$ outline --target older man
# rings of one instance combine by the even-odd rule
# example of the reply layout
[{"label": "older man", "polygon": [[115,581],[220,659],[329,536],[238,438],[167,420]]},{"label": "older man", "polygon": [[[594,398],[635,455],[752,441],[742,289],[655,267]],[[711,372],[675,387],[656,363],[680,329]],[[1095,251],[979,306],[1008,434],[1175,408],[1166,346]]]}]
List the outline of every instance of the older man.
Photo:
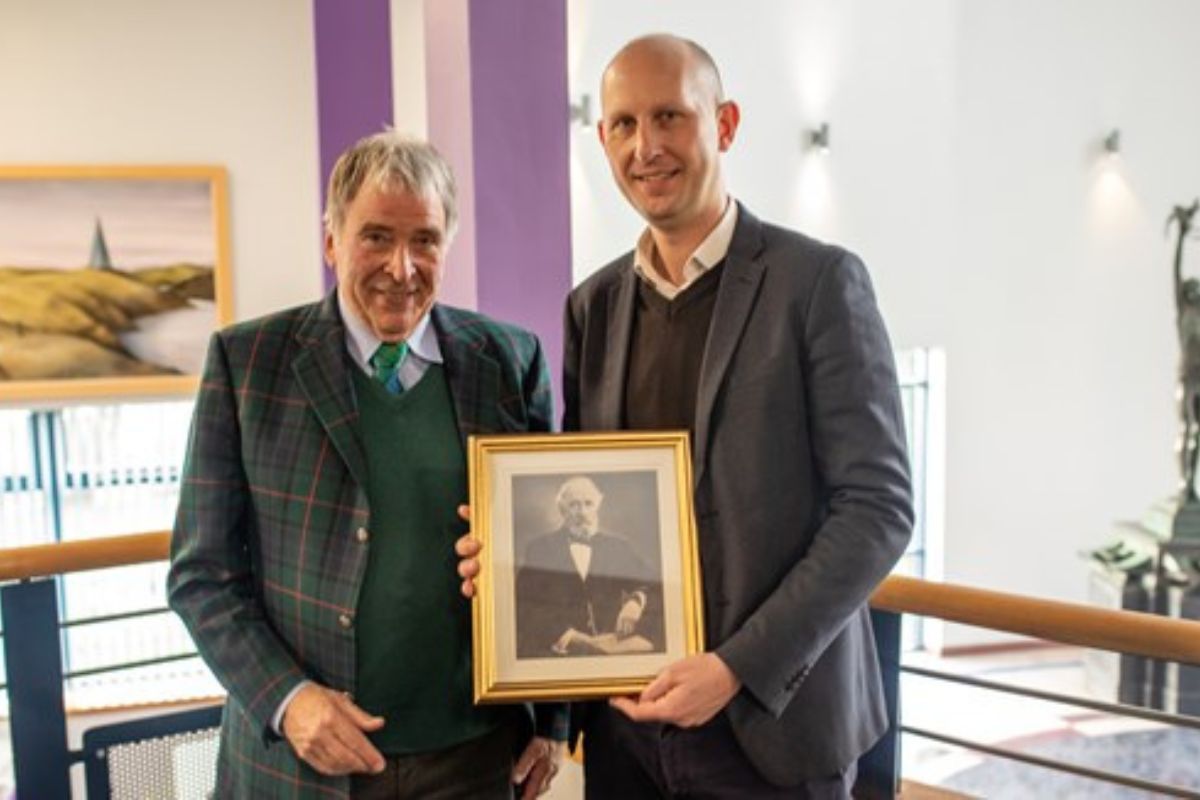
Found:
[{"label": "older man", "polygon": [[[639,697],[586,706],[580,717],[586,736],[586,782],[588,797],[846,797],[853,781],[855,762],[888,727],[866,600],[906,547],[913,519],[909,475],[892,353],[864,265],[852,253],[761,221],[726,192],[720,156],[733,145],[741,116],[737,104],[725,98],[718,70],[708,53],[694,42],[666,34],[632,40],[617,53],[602,75],[599,133],[616,185],[648,225],[632,250],[604,267],[572,292],[567,303],[564,365],[565,429],[684,428],[692,433],[697,518],[709,652],[668,665]],[[478,544],[468,539],[458,545],[468,593]]]},{"label": "older man", "polygon": [[662,586],[646,561],[624,535],[600,529],[599,514],[604,495],[588,476],[572,476],[562,483],[555,500],[562,523],[558,529],[534,539],[527,548],[516,577],[517,629],[517,656],[525,658],[565,655],[662,651],[664,646],[661,629]]},{"label": "older man", "polygon": [[197,403],[172,549],[169,595],[208,664],[228,691],[217,772],[220,797],[512,797],[512,783],[524,784],[524,798],[538,795],[557,768],[553,739],[566,737],[561,708],[540,708],[535,732],[528,708],[472,705],[469,612],[456,590],[452,544],[463,528],[454,511],[466,496],[464,444],[468,434],[550,429],[551,402],[544,359],[537,339],[526,331],[435,302],[456,220],[455,187],[449,167],[429,145],[388,132],[363,139],[340,157],[329,180],[324,249],[338,285],[323,301],[234,326],[213,336]]}]

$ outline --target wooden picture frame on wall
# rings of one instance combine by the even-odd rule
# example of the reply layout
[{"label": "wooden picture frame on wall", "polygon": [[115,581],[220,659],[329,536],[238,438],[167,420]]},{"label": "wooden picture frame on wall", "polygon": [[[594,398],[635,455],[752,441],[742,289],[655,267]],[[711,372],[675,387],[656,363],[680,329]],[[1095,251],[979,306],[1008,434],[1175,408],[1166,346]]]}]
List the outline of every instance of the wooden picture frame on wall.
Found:
[{"label": "wooden picture frame on wall", "polygon": [[469,449],[471,527],[483,544],[473,610],[474,689],[476,702],[603,697],[640,692],[667,664],[704,650],[703,609],[687,433],[683,431],[472,436]]},{"label": "wooden picture frame on wall", "polygon": [[233,320],[226,171],[220,166],[0,166],[0,403],[56,403],[95,398],[155,397],[192,394],[196,389],[210,333]]}]

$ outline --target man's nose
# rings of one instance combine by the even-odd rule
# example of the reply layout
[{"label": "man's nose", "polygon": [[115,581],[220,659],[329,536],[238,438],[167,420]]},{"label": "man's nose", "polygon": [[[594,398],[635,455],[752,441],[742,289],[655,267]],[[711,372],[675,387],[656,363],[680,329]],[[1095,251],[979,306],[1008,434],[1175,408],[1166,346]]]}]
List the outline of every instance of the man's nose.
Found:
[{"label": "man's nose", "polygon": [[638,125],[635,137],[635,157],[642,162],[647,162],[653,159],[662,152],[661,139],[661,133],[656,130],[654,125],[650,124]]},{"label": "man's nose", "polygon": [[407,248],[403,245],[398,245],[391,252],[385,271],[397,282],[404,282],[413,274],[414,266]]}]

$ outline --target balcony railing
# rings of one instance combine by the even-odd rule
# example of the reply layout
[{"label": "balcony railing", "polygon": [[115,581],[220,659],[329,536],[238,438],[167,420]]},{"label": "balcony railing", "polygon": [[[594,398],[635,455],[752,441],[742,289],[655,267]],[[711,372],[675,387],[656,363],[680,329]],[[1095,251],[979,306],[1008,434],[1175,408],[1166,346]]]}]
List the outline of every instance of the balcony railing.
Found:
[{"label": "balcony railing", "polygon": [[[1013,693],[1200,731],[1200,718],[1021,688],[899,664],[899,614],[920,615],[1066,644],[1115,651],[1200,667],[1200,623],[1135,612],[1110,610],[895,576],[887,579],[873,595],[872,605],[881,623],[881,658],[893,711],[893,729],[865,765],[878,795],[895,795],[898,789],[899,737],[902,733],[929,738],[1003,757],[1168,796],[1200,799],[1200,787],[1173,785],[1036,756],[967,739],[952,732],[905,726],[895,703],[901,673],[966,683],[978,688]],[[169,535],[165,532],[0,550],[0,581],[22,581],[4,587],[4,616],[15,610],[10,594],[48,583],[32,580],[77,571],[164,560],[168,555]],[[67,797],[45,789],[46,764],[57,756],[64,770],[70,759],[62,726],[61,668],[56,675],[38,675],[37,689],[45,693],[48,681],[58,680],[57,707],[38,715],[33,736],[14,730],[14,754],[19,792],[25,780],[38,780],[38,797]],[[52,616],[37,636],[57,646],[56,621]],[[11,625],[4,626],[6,657],[15,646]],[[17,676],[10,670],[10,695],[19,690]],[[909,786],[904,796],[921,796],[921,787]],[[14,701],[13,727],[19,724]],[[54,592],[43,590],[43,595],[53,600]]]}]

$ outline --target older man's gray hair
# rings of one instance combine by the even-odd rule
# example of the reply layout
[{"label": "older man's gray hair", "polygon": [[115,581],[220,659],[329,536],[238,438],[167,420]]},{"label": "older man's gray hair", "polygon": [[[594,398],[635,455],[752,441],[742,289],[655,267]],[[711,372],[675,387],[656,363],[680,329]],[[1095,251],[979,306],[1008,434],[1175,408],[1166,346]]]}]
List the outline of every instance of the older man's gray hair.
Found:
[{"label": "older man's gray hair", "polygon": [[437,150],[427,142],[389,129],[361,139],[339,157],[329,178],[324,222],[328,230],[337,231],[344,222],[346,210],[364,184],[368,182],[385,191],[402,191],[417,195],[429,195],[439,199],[444,210],[447,236],[453,238],[458,222],[455,179],[449,165]]}]

